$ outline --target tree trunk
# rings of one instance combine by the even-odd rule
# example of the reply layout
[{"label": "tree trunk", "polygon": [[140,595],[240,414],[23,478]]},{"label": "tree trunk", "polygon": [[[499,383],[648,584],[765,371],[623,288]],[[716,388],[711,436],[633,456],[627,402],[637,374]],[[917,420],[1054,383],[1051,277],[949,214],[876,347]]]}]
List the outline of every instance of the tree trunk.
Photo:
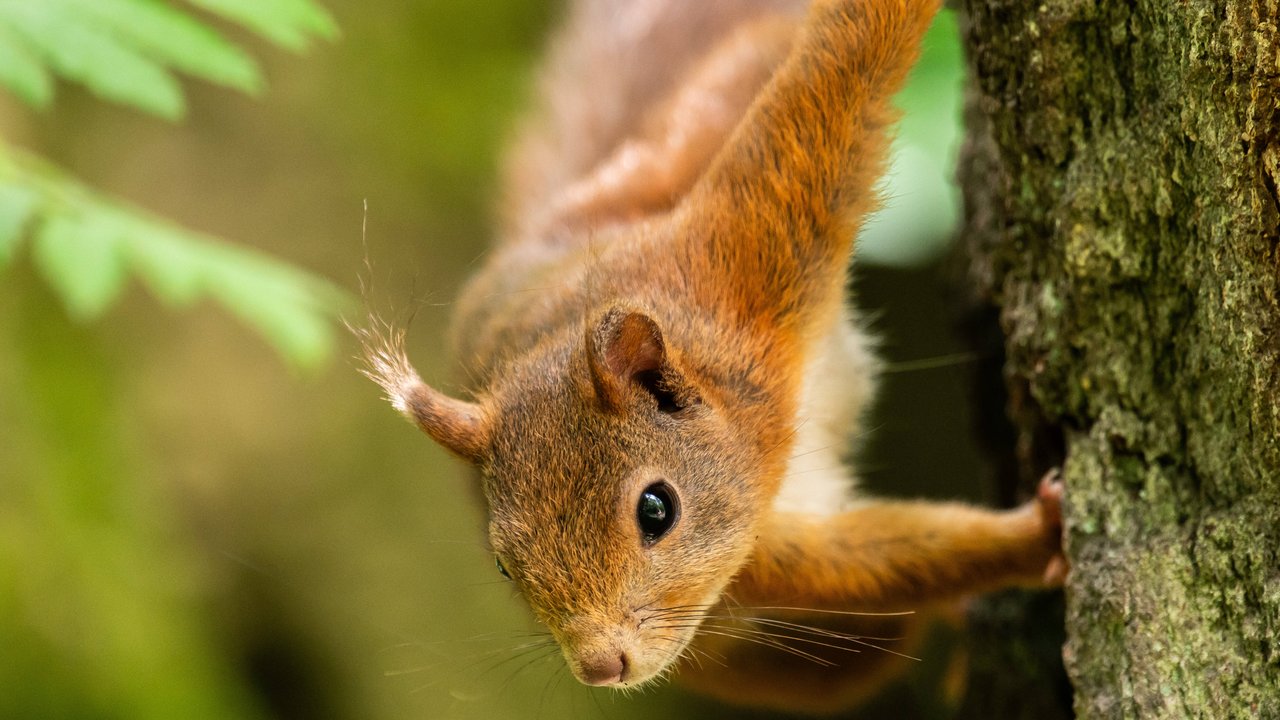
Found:
[{"label": "tree trunk", "polygon": [[972,79],[968,104],[969,140],[962,166],[971,279],[982,296],[1000,306],[1007,351],[1006,371],[1022,469],[1029,479],[1041,470],[1045,438],[1066,448],[1068,580],[1065,655],[1079,717],[1187,717],[1280,718],[1280,241],[1277,184],[1280,179],[1280,69],[1277,0],[1147,0],[1101,3],[1090,0],[963,0]]}]

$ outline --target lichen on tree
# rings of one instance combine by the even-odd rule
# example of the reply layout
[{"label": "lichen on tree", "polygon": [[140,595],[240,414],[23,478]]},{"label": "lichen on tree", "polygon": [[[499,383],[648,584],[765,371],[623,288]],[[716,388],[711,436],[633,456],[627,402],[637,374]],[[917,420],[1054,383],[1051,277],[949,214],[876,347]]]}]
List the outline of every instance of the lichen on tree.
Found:
[{"label": "lichen on tree", "polygon": [[979,295],[1000,307],[1024,470],[1031,475],[1038,455],[1036,425],[1058,427],[1066,445],[1067,545],[1073,568],[1067,591],[1067,661],[1079,717],[1280,717],[1280,287],[1280,215],[1277,194],[1280,157],[1280,10],[1274,0],[1101,3],[1082,0],[1036,2],[966,0],[965,40],[972,74],[967,111],[970,136],[962,163],[970,278]]}]

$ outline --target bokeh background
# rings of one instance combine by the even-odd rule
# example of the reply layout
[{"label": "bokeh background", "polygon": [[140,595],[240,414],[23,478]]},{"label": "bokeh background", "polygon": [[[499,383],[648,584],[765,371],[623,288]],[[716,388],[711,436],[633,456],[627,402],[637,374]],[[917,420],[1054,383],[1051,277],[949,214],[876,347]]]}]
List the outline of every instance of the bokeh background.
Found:
[{"label": "bokeh background", "polygon": [[[625,696],[578,686],[557,655],[520,650],[533,626],[519,599],[494,570],[465,470],[398,418],[354,368],[355,343],[342,334],[330,363],[311,371],[296,370],[233,316],[208,302],[180,312],[168,311],[136,283],[100,319],[75,322],[23,250],[0,273],[0,718],[524,718],[755,717],[695,698],[669,685]],[[529,80],[545,38],[564,8],[552,0],[325,0],[342,33],[302,55],[289,54],[225,25],[261,62],[270,87],[257,99],[189,81],[187,119],[173,124],[100,101],[74,85],[60,85],[54,106],[38,112],[0,94],[0,135],[10,144],[37,152],[97,188],[182,224],[271,254],[359,294],[359,277],[370,283],[372,304],[401,319],[413,316],[409,351],[425,376],[447,387],[452,376],[441,344],[452,298],[488,242],[499,152],[515,117],[529,102]],[[858,462],[869,485],[890,494],[980,497],[982,473],[969,435],[968,367],[949,331],[955,305],[940,262],[957,213],[949,177],[959,126],[960,61],[954,19],[942,18],[902,104],[907,111],[888,189],[892,205],[866,232],[854,290],[888,361],[884,391]],[[883,715],[936,715],[937,704],[899,687]]]}]

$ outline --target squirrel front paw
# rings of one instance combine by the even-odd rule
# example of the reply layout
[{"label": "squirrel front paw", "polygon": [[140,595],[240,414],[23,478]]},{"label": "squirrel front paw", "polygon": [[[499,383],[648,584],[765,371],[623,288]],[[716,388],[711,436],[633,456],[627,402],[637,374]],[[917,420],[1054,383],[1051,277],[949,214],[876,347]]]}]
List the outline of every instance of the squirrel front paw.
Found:
[{"label": "squirrel front paw", "polygon": [[1062,483],[1060,469],[1054,468],[1044,475],[1038,485],[1036,498],[1032,501],[1045,539],[1054,548],[1054,552],[1045,567],[1042,578],[1043,583],[1049,587],[1062,587],[1069,570],[1069,565],[1063,551],[1062,503],[1066,486]]}]

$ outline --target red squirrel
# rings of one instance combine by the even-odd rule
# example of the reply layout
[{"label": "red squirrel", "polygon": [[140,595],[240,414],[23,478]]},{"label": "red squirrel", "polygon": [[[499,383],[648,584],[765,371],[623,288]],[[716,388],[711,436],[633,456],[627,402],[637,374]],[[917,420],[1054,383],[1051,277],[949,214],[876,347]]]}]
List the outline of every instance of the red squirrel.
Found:
[{"label": "red squirrel", "polygon": [[[449,397],[423,382],[405,357],[402,333],[377,322],[363,332],[368,374],[384,388],[393,406],[448,450],[476,466],[489,513],[488,535],[498,563],[556,639],[574,676],[591,686],[634,687],[672,672],[690,687],[734,702],[803,710],[831,710],[854,700],[893,663],[889,653],[835,667],[779,652],[794,619],[846,639],[843,611],[927,610],[970,594],[1013,585],[1052,585],[1062,580],[1060,484],[1044,481],[1037,498],[1018,510],[996,511],[949,503],[879,501],[860,494],[841,455],[872,395],[877,364],[844,299],[854,238],[876,195],[895,112],[890,99],[903,83],[940,0],[578,0],[543,75],[543,110],[527,124],[512,154],[502,239],[464,291],[453,320],[455,354],[471,379],[468,400]],[[737,607],[752,609],[757,621],[734,619]],[[779,633],[745,629],[753,621]]]}]

